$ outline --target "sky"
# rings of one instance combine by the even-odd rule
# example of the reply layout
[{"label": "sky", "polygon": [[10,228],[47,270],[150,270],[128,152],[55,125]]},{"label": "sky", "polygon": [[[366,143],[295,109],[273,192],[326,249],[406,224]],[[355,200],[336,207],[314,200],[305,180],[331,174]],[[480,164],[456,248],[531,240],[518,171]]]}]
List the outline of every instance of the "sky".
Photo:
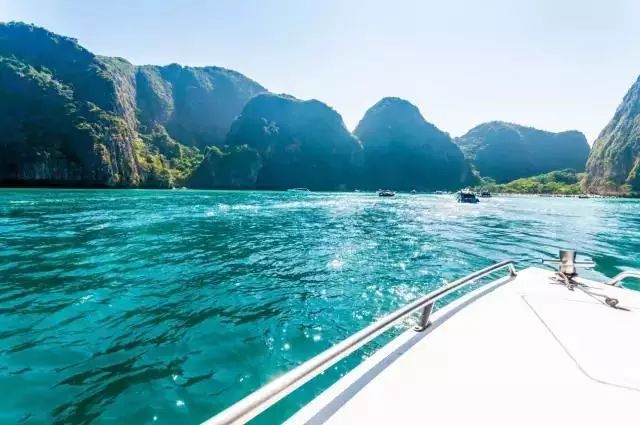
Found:
[{"label": "sky", "polygon": [[590,144],[611,118],[624,95],[640,73],[640,0],[591,1],[587,0],[412,0],[75,0],[0,0],[0,21],[24,21],[79,40],[82,45],[97,54],[123,57],[135,64],[215,65],[237,70],[274,92],[291,94],[302,99],[319,99],[339,111],[348,127],[353,130],[368,108],[385,96],[403,97],[418,106],[426,119],[453,136],[459,136],[484,121],[503,120],[551,131],[576,129],[585,133]]}]

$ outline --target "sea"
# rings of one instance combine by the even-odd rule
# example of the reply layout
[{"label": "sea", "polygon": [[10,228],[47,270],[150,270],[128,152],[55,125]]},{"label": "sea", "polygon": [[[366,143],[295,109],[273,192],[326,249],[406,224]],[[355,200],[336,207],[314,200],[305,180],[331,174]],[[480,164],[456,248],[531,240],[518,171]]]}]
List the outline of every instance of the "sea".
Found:
[{"label": "sea", "polygon": [[[541,265],[542,258],[555,258],[560,247],[577,249],[581,258],[592,258],[597,267],[580,272],[586,277],[602,279],[629,268],[640,268],[640,201],[623,199],[588,199],[521,196],[483,198],[479,204],[458,204],[452,195],[403,194],[383,199],[372,193],[259,192],[243,191],[2,189],[0,195],[0,424],[198,424],[282,374],[395,309],[445,283],[502,260],[515,258],[517,268]],[[394,336],[411,326],[412,317],[301,388],[253,421],[258,424],[280,423]],[[442,301],[436,309],[455,298],[460,292]],[[640,285],[630,281],[629,287],[640,290]]]}]

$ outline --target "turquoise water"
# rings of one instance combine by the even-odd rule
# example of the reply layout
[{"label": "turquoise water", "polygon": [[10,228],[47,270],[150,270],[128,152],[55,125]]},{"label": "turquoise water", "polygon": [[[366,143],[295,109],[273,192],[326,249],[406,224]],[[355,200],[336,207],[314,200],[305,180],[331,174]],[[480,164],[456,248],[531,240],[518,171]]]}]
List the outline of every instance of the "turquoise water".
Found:
[{"label": "turquoise water", "polygon": [[[537,258],[554,256],[558,247],[573,246],[592,256],[599,266],[585,275],[600,277],[617,273],[625,267],[640,267],[640,202],[629,200],[537,198],[533,197],[487,199],[476,205],[456,204],[451,196],[405,195],[383,199],[371,194],[105,190],[0,190],[0,423],[61,423],[133,424],[142,423],[198,423],[280,374],[359,329],[385,313],[451,279],[506,258]],[[351,357],[268,412],[258,423],[278,422],[372,351],[375,345]],[[521,259],[519,267],[532,263]]]}]

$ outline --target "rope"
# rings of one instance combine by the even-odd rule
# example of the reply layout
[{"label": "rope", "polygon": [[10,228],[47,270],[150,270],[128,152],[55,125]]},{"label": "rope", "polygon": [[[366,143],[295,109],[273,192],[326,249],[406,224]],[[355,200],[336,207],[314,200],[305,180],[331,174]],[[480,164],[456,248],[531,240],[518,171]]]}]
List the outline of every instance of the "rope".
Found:
[{"label": "rope", "polygon": [[583,285],[573,280],[572,277],[560,272],[556,272],[554,276],[556,280],[560,279],[567,288],[572,291],[576,288],[580,289],[584,293],[590,296],[600,302],[602,301],[597,297],[605,297],[604,303],[609,306],[613,308],[617,308],[619,301],[618,299],[609,297],[605,295],[599,294],[595,294],[587,290],[585,285]]}]

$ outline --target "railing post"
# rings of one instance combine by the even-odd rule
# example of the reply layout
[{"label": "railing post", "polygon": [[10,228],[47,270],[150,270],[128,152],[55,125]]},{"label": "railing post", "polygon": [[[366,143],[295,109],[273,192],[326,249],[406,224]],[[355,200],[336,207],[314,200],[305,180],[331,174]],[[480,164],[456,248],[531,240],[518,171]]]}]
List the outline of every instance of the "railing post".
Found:
[{"label": "railing post", "polygon": [[513,263],[510,263],[507,265],[510,276],[513,277],[517,276],[517,272],[515,267]]},{"label": "railing post", "polygon": [[419,332],[423,331],[424,330],[430,325],[429,318],[433,308],[433,303],[430,303],[423,308],[421,312],[420,318],[418,322],[419,323],[414,326],[414,331]]}]

